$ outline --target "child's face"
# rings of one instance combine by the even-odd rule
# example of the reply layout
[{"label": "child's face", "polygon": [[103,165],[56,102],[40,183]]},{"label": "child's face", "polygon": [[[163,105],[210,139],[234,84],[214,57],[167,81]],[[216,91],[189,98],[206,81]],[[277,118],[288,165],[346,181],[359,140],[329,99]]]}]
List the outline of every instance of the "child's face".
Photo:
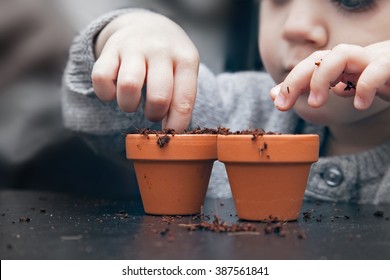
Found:
[{"label": "child's face", "polygon": [[[260,51],[265,67],[277,84],[281,83],[293,67],[316,50],[331,49],[338,44],[343,43],[365,46],[376,42],[388,40],[390,36],[390,1],[386,0],[261,0],[260,29],[259,43]],[[307,105],[307,95],[302,95],[295,104],[294,108],[299,115],[308,121],[326,125],[352,123],[372,116],[390,107],[390,103],[376,97],[373,104],[368,110],[359,111],[353,108],[353,98],[343,98],[330,94],[328,104],[318,109],[313,109]]]}]

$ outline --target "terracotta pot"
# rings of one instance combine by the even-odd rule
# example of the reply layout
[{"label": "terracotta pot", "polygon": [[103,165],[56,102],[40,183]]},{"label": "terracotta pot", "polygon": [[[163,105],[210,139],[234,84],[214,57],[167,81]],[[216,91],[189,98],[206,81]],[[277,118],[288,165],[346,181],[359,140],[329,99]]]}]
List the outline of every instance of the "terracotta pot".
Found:
[{"label": "terracotta pot", "polygon": [[192,135],[178,134],[170,136],[170,140],[162,149],[157,143],[159,136],[155,134],[144,135],[134,134],[130,134],[126,136],[126,148],[127,158],[133,160],[134,166],[144,208],[145,212],[149,214],[162,215],[187,215],[200,213],[205,198],[213,164],[217,157],[217,135]]},{"label": "terracotta pot", "polygon": [[274,220],[296,220],[300,212],[311,164],[318,160],[319,148],[319,135],[262,135],[251,141],[253,135],[218,135],[218,159],[225,164],[238,217],[242,219],[258,221]]}]

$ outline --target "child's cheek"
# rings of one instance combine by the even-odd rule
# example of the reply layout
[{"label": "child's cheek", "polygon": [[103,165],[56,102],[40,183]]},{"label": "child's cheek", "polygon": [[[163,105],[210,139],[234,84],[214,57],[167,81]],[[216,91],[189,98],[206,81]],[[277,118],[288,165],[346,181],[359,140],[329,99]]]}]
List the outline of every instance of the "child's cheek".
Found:
[{"label": "child's cheek", "polygon": [[321,108],[317,109],[312,108],[307,104],[308,94],[304,94],[299,97],[296,102],[293,108],[296,113],[304,120],[307,122],[319,125],[327,125],[329,121],[329,117],[327,113],[326,112],[325,108]]},{"label": "child's cheek", "polygon": [[265,68],[266,72],[268,72],[277,84],[282,82],[283,77],[282,77],[280,68],[279,63],[280,65],[279,60],[277,56],[276,57],[276,52],[273,52],[271,47],[266,43],[261,43],[259,44],[260,48],[260,54],[263,64]]},{"label": "child's cheek", "polygon": [[283,52],[283,49],[281,45],[281,40],[275,34],[274,30],[264,30],[263,36],[260,32],[259,41],[260,55],[264,66],[266,71],[270,74],[274,81],[278,84],[284,81],[286,74],[285,70],[283,66],[283,59],[285,56]]}]

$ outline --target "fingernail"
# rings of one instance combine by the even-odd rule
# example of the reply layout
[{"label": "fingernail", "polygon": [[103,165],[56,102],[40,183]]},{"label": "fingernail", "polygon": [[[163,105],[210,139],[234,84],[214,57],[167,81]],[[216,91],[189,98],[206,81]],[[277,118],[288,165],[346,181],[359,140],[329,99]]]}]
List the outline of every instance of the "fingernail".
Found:
[{"label": "fingernail", "polygon": [[274,103],[276,107],[284,107],[286,103],[286,100],[284,96],[282,95],[284,94],[278,94],[276,97],[275,101]]},{"label": "fingernail", "polygon": [[278,95],[279,95],[281,88],[281,84],[279,84],[277,85],[271,89],[271,97],[274,101],[277,96]]},{"label": "fingernail", "polygon": [[359,96],[355,96],[354,103],[354,107],[358,109],[365,109],[366,107],[365,100]]},{"label": "fingernail", "polygon": [[310,92],[308,99],[308,104],[311,105],[316,105],[318,102],[317,96],[312,92]]}]

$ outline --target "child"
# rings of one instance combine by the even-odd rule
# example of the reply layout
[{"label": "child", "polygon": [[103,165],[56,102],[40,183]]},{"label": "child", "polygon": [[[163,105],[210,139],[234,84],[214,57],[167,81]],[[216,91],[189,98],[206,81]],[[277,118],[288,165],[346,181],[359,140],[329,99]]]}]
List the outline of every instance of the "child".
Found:
[{"label": "child", "polygon": [[[205,66],[199,65],[197,50],[181,28],[165,17],[149,12],[137,10],[115,11],[95,21],[75,40],[64,79],[64,114],[67,127],[84,135],[101,152],[124,155],[124,141],[121,132],[139,127],[151,127],[155,121],[162,121],[162,126],[182,130],[188,126],[229,127],[233,130],[258,127],[283,133],[318,133],[321,137],[321,158],[312,168],[305,197],[333,201],[379,203],[390,202],[390,61],[390,36],[389,21],[390,2],[378,0],[262,0],[261,5],[259,46],[264,64],[271,77],[265,73],[247,72],[214,76]],[[228,183],[221,164],[217,164],[214,169],[208,196],[229,196]],[[146,83],[146,98],[140,92]],[[272,79],[279,84],[275,88]]]}]

